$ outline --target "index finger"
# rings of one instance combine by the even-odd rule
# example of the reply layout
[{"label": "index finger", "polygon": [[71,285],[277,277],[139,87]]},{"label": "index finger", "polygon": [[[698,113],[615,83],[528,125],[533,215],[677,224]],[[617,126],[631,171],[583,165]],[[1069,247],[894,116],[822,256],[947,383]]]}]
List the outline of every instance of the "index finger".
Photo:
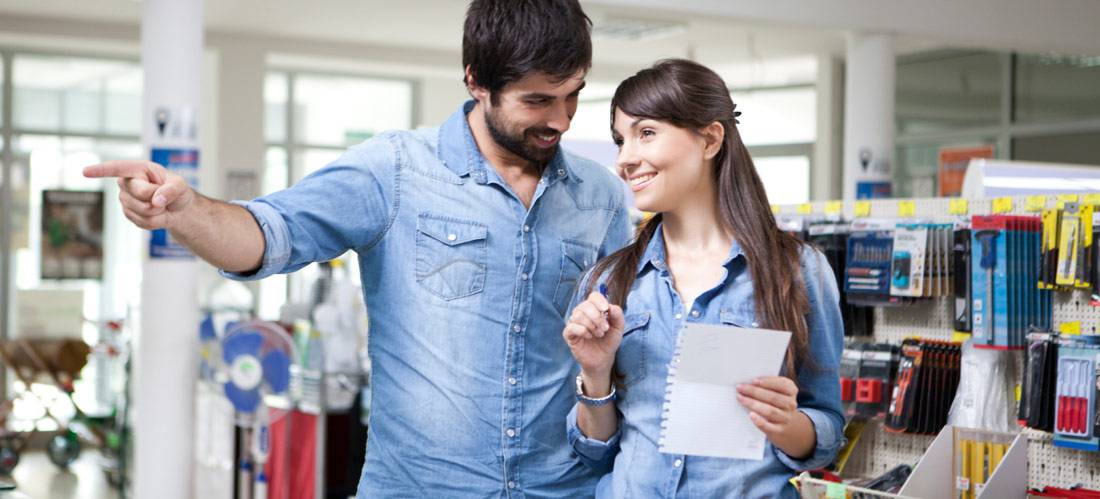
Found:
[{"label": "index finger", "polygon": [[774,376],[770,377],[762,377],[754,379],[751,384],[774,391],[789,395],[797,395],[798,389],[794,382],[787,377],[779,376]]},{"label": "index finger", "polygon": [[157,183],[161,183],[164,181],[159,176],[148,167],[146,161],[124,160],[116,160],[114,161],[109,161],[99,164],[86,167],[83,172],[84,176],[90,178],[116,177],[125,178],[133,178],[144,179],[150,182]]},{"label": "index finger", "polygon": [[598,292],[594,291],[588,296],[588,300],[602,313],[608,312],[610,304],[605,296]]}]

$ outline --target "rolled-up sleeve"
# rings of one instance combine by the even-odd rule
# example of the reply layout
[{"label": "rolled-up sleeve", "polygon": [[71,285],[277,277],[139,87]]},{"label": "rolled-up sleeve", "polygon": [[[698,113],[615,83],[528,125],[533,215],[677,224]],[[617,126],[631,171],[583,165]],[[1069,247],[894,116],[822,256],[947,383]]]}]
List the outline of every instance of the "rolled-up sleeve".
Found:
[{"label": "rolled-up sleeve", "polygon": [[237,280],[256,280],[278,273],[290,273],[314,262],[333,259],[352,249],[367,250],[385,235],[396,213],[398,194],[397,157],[390,142],[399,138],[388,134],[383,134],[348,150],[336,160],[287,189],[249,201],[234,201],[252,214],[261,229],[266,244],[261,267],[249,273],[221,272],[224,277]]},{"label": "rolled-up sleeve", "polygon": [[579,405],[575,404],[567,416],[566,425],[568,442],[582,462],[595,471],[603,473],[610,471],[615,457],[619,450],[619,444],[621,429],[616,431],[606,442],[587,437],[582,433],[577,422]]},{"label": "rolled-up sleeve", "polygon": [[246,273],[219,271],[222,276],[232,279],[241,280],[257,280],[280,272],[286,265],[291,253],[291,249],[289,231],[283,217],[276,208],[257,200],[252,201],[231,201],[232,204],[244,207],[250,212],[260,227],[265,241],[265,247],[261,267],[253,272]]},{"label": "rolled-up sleeve", "polygon": [[810,312],[807,317],[811,361],[799,369],[800,388],[798,398],[798,408],[813,422],[816,438],[815,449],[811,455],[803,459],[796,459],[775,448],[778,459],[792,469],[798,471],[816,469],[829,465],[845,442],[843,431],[845,423],[840,398],[839,369],[840,358],[843,350],[843,322],[839,305],[839,295],[835,275],[823,255],[811,248],[803,251],[803,275],[809,300]]}]

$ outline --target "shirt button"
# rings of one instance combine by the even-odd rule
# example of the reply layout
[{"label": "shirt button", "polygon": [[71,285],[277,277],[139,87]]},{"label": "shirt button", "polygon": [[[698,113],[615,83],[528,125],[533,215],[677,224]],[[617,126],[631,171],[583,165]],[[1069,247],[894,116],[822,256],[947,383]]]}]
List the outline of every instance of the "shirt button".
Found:
[{"label": "shirt button", "polygon": [[700,316],[700,312],[697,310],[692,310],[690,314],[693,318],[697,318]]},{"label": "shirt button", "polygon": [[674,318],[678,320],[683,318],[681,313],[678,313],[674,315]]},{"label": "shirt button", "polygon": [[521,329],[520,325],[516,324],[514,324],[512,328],[513,331],[518,333],[519,331],[520,333]]},{"label": "shirt button", "polygon": [[458,237],[454,234],[448,234],[447,237],[448,241],[455,241],[457,238]]},{"label": "shirt button", "polygon": [[522,229],[524,233],[525,232],[529,232],[530,230],[530,226],[525,224]]},{"label": "shirt button", "polygon": [[560,177],[564,177],[566,173],[564,169],[560,169],[558,170],[558,174]]},{"label": "shirt button", "polygon": [[508,379],[508,383],[511,385],[516,385],[517,383],[517,379],[513,377],[511,377]]},{"label": "shirt button", "polygon": [[679,468],[681,467],[683,463],[682,459],[676,459],[673,464],[675,468]]},{"label": "shirt button", "polygon": [[528,280],[529,277],[527,273],[522,273],[521,275],[521,279],[525,281]]},{"label": "shirt button", "polygon": [[516,431],[513,429],[510,428],[506,430],[506,435],[511,438],[516,436]]},{"label": "shirt button", "polygon": [[507,487],[510,489],[515,489],[517,485],[516,482],[512,481],[510,481],[507,483]]}]

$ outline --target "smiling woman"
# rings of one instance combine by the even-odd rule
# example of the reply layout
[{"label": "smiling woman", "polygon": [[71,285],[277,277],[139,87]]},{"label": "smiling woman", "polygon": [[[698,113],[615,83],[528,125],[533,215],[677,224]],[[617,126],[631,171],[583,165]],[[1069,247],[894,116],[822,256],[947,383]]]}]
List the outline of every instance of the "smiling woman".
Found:
[{"label": "smiling woman", "polygon": [[[740,137],[735,107],[720,76],[691,60],[662,60],[621,83],[612,100],[612,136],[619,149],[616,164],[619,176],[631,186],[637,208],[656,213],[639,230],[633,242],[596,264],[577,293],[563,335],[582,371],[576,379],[577,404],[567,420],[571,445],[587,464],[598,470],[610,470],[597,487],[597,497],[657,497],[669,494],[668,483],[676,483],[675,491],[709,497],[792,497],[797,493],[787,482],[796,472],[821,466],[832,460],[842,440],[838,368],[843,332],[836,284],[822,254],[777,227],[760,178]],[[686,327],[696,323],[739,326],[791,332],[781,376],[762,376],[735,387],[741,409],[707,413],[702,419],[754,426],[767,441],[761,460],[724,460],[713,455],[674,455],[664,447],[666,381],[677,368],[675,352]],[[644,327],[632,324],[642,315],[649,318]],[[709,428],[695,428],[699,438],[705,438]]]}]

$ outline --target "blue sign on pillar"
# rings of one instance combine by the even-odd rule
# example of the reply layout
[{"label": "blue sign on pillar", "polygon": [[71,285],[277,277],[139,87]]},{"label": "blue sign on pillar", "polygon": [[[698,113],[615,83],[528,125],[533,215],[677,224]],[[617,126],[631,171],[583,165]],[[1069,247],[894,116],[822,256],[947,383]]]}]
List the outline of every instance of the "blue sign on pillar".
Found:
[{"label": "blue sign on pillar", "polygon": [[[198,149],[166,149],[154,148],[151,152],[151,160],[163,166],[171,172],[183,177],[192,188],[198,189],[198,175],[199,153]],[[156,259],[194,259],[193,254],[185,247],[174,240],[166,229],[157,229],[152,232],[150,243],[150,257]]]}]

